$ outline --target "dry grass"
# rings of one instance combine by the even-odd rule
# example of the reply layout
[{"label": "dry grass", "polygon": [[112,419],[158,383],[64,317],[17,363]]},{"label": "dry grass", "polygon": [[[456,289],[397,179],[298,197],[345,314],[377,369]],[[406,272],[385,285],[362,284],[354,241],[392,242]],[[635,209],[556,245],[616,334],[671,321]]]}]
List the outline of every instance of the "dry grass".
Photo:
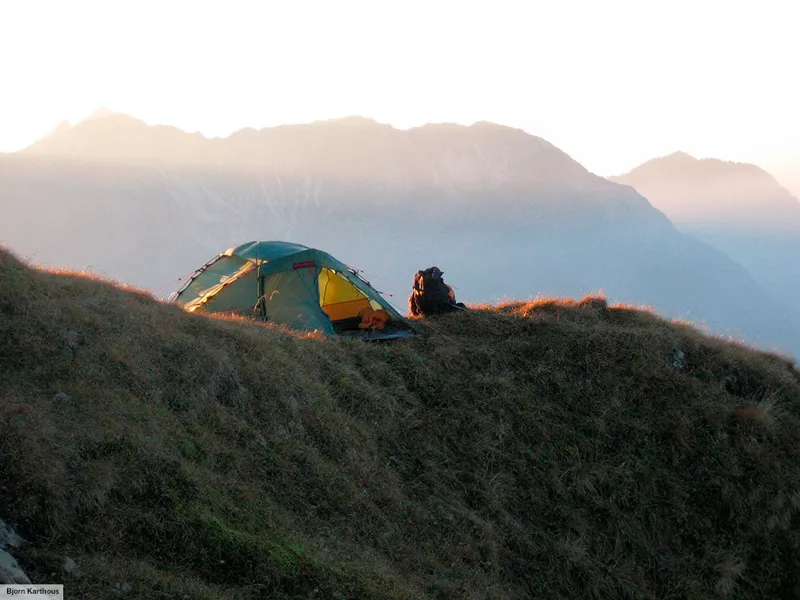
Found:
[{"label": "dry grass", "polygon": [[117,598],[119,583],[131,582],[133,598],[607,598],[797,598],[800,572],[800,375],[789,360],[732,344],[633,308],[608,306],[600,299],[513,303],[419,321],[421,337],[379,345],[315,338],[249,322],[201,317],[89,278],[39,273],[0,253],[0,517],[13,522],[30,542],[20,561],[34,580],[49,581],[58,555],[74,557],[84,575],[67,586],[71,598]]}]

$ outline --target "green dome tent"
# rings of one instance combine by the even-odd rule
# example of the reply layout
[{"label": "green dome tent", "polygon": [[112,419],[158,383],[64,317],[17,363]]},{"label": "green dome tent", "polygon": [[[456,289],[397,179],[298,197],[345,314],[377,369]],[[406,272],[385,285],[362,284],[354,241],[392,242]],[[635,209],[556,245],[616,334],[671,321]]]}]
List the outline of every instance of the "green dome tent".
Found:
[{"label": "green dome tent", "polygon": [[[234,314],[244,316],[253,316],[301,330],[318,331],[326,335],[336,334],[369,339],[386,339],[412,336],[413,330],[408,322],[366,281],[353,270],[325,252],[289,242],[272,241],[268,242],[249,242],[229,249],[211,260],[195,272],[185,285],[169,299],[190,312]],[[383,330],[367,330],[357,327],[361,320],[357,314],[364,308],[385,309],[391,318]]]}]

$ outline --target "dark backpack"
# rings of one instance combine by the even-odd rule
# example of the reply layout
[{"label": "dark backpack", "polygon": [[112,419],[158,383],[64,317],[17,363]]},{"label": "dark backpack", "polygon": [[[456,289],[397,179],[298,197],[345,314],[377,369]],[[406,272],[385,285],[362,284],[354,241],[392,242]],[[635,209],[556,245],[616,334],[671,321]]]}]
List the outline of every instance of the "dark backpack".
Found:
[{"label": "dark backpack", "polygon": [[412,294],[409,298],[409,309],[413,316],[441,314],[452,311],[465,308],[462,303],[456,303],[454,293],[451,287],[445,283],[442,277],[443,272],[436,266],[427,269],[418,271],[414,278]]}]

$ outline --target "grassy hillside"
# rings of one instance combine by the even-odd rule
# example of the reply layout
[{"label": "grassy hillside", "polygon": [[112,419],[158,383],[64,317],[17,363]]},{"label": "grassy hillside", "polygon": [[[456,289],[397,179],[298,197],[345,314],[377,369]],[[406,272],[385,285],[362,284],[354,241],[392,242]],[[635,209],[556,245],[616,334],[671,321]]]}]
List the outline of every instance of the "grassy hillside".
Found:
[{"label": "grassy hillside", "polygon": [[[546,301],[490,307],[421,322],[418,339],[377,345],[303,336],[269,326],[189,315],[146,296],[87,278],[34,271],[0,251],[0,515],[29,541],[15,556],[34,582],[66,581],[69,598],[119,598],[123,582],[130,598],[453,598],[796,598],[800,592],[800,374],[788,360],[708,337],[689,326],[667,322],[645,312],[599,304]],[[82,572],[74,581],[58,571],[63,555],[73,558]]]}]

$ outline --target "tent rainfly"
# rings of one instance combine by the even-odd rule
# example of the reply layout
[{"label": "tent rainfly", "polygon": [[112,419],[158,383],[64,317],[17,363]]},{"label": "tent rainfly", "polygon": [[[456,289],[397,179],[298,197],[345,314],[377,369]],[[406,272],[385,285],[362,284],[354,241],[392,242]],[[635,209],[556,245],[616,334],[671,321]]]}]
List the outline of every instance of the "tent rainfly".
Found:
[{"label": "tent rainfly", "polygon": [[[325,252],[297,244],[279,241],[250,242],[228,249],[205,264],[169,299],[192,313],[225,313],[259,318],[296,329],[368,339],[390,339],[413,335],[413,328],[376,290],[355,271]],[[383,329],[361,329],[359,313],[364,308],[388,311],[389,321]]]}]

